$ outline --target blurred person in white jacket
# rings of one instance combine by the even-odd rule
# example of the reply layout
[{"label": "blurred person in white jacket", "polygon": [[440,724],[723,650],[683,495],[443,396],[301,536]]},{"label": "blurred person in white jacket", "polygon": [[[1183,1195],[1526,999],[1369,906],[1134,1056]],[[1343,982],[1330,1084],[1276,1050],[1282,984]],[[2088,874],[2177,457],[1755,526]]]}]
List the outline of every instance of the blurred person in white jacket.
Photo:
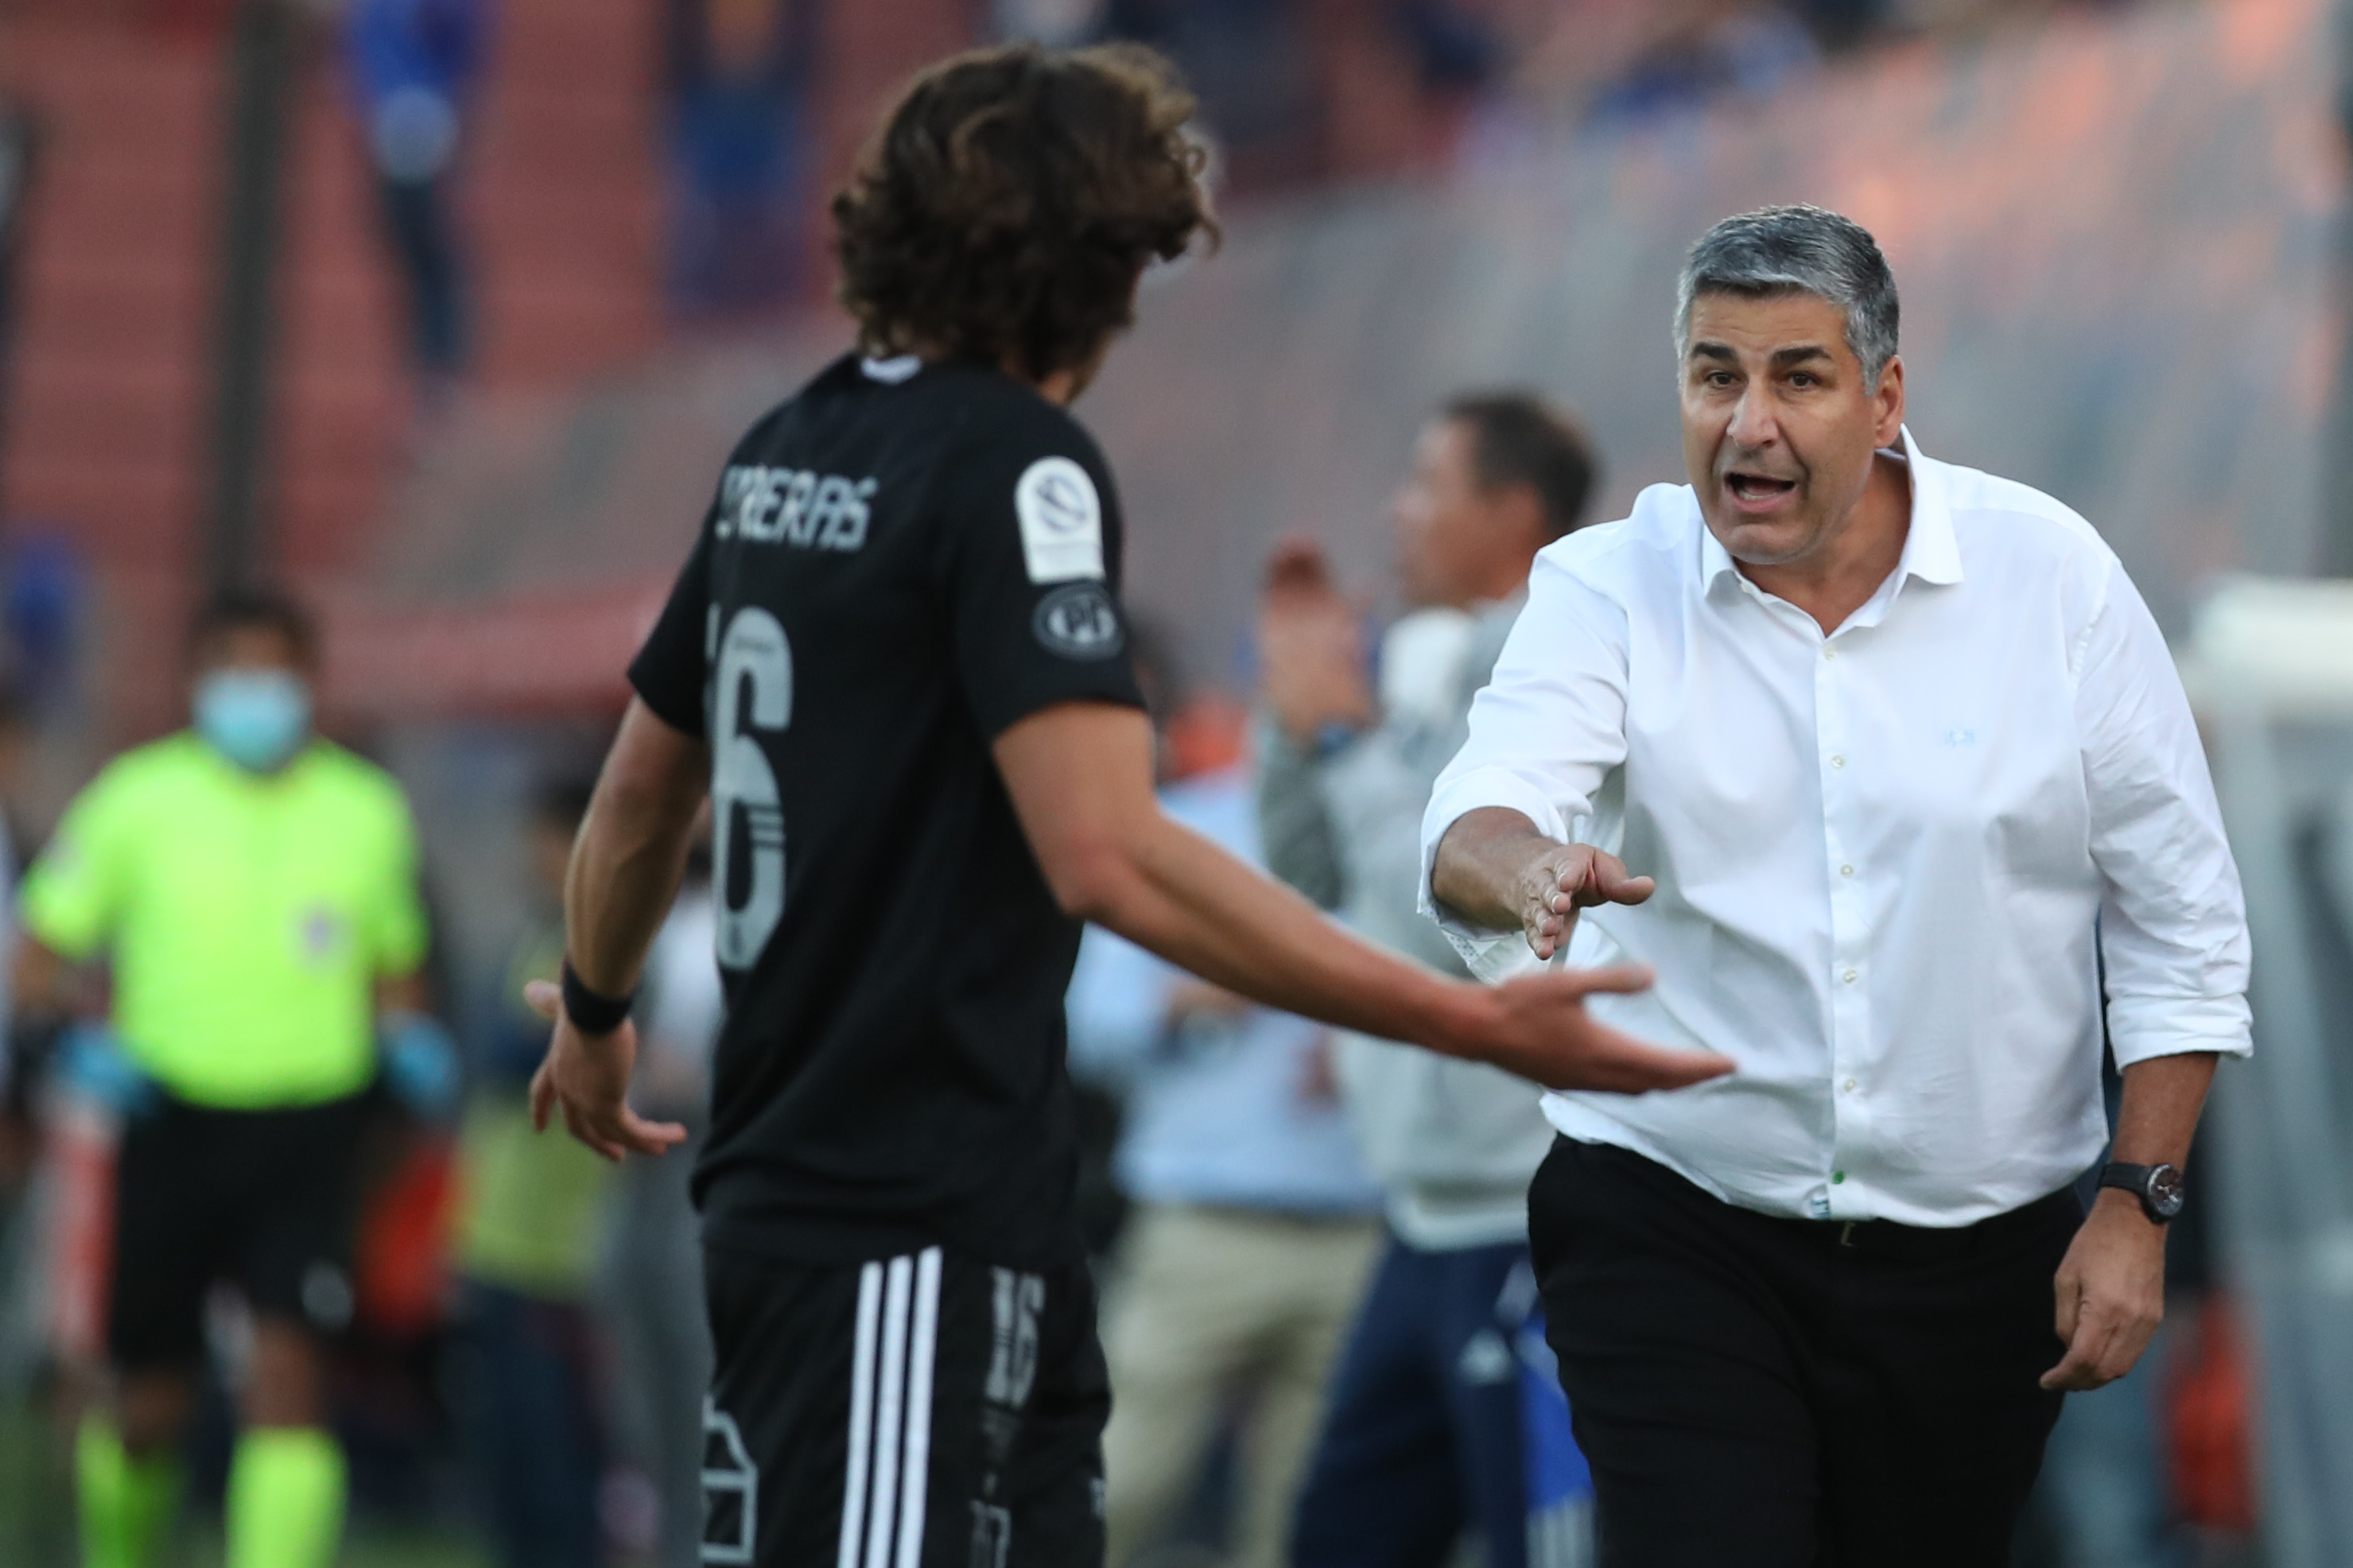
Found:
[{"label": "blurred person in white jacket", "polygon": [[[1516,618],[1535,552],[1577,526],[1594,480],[1595,461],[1574,423],[1535,396],[1507,392],[1456,398],[1425,426],[1394,505],[1400,587],[1409,609],[1382,638],[1377,679],[1367,666],[1359,610],[1340,591],[1315,545],[1282,545],[1272,560],[1261,626],[1267,710],[1258,740],[1260,817],[1269,868],[1366,937],[1453,974],[1466,972],[1444,936],[1417,910],[1422,815],[1434,780],[1464,739],[1468,711]],[[1385,1195],[1390,1237],[1335,1380],[1324,1435],[1302,1497],[1293,1552],[1297,1568],[1409,1568],[1444,1562],[1466,1528],[1483,1538],[1491,1568],[1522,1568],[1529,1527],[1520,1381],[1498,1304],[1515,1270],[1526,1268],[1526,1188],[1553,1140],[1533,1085],[1486,1065],[1447,1060],[1363,1035],[1345,1035],[1338,1047],[1338,1075],[1352,1124]]]},{"label": "blurred person in white jacket", "polygon": [[[1132,1205],[1105,1302],[1104,1340],[1115,1404],[1104,1439],[1108,1563],[1119,1568],[1160,1538],[1199,1476],[1223,1421],[1231,1421],[1237,1445],[1236,1491],[1228,1535],[1232,1568],[1281,1568],[1299,1477],[1319,1430],[1331,1371],[1380,1246],[1380,1190],[1366,1172],[1332,1082],[1330,1029],[1202,982],[1110,931],[1092,926],[1084,936],[1067,999],[1071,1072],[1117,1096],[1124,1109],[1113,1173]],[[1167,778],[1158,794],[1166,815],[1247,862],[1261,863],[1250,774],[1240,760]],[[1130,638],[1139,679],[1153,709],[1164,775],[1175,773],[1166,731],[1171,681],[1153,638]]]},{"label": "blurred person in white jacket", "polygon": [[628,1162],[621,1170],[607,1250],[606,1298],[615,1341],[615,1428],[620,1446],[651,1488],[654,1559],[660,1568],[695,1568],[702,1561],[703,1446],[702,1402],[712,1367],[700,1255],[701,1234],[689,1184],[709,1118],[711,1061],[726,1007],[715,958],[716,921],[707,837],[697,845],[676,903],[655,940],[646,971],[642,1047],[631,1100],[641,1115],[687,1127],[690,1139],[668,1159]]}]

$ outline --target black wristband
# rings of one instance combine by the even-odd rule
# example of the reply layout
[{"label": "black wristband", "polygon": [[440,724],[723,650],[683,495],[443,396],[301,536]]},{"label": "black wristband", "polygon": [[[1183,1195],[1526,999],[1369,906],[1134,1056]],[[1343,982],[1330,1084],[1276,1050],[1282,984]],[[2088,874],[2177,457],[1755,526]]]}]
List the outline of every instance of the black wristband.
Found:
[{"label": "black wristband", "polygon": [[634,991],[617,998],[595,993],[581,980],[567,955],[562,965],[561,982],[563,1008],[566,1016],[583,1034],[600,1036],[611,1033],[628,1018],[636,997]]}]

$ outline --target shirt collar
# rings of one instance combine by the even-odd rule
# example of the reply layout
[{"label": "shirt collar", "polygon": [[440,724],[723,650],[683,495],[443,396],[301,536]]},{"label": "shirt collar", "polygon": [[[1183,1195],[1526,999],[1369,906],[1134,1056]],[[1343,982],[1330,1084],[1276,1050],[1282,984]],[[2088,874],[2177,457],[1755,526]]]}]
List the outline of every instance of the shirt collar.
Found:
[{"label": "shirt collar", "polygon": [[[1928,584],[1946,584],[1960,582],[1963,573],[1952,520],[1945,465],[1925,458],[1906,425],[1900,429],[1900,447],[1910,476],[1911,512],[1905,543],[1894,575],[1898,582],[1914,576]],[[1701,572],[1704,587],[1712,592],[1726,575],[1737,576],[1737,566],[1700,515]]]},{"label": "shirt collar", "polygon": [[1899,437],[1911,479],[1912,510],[1906,542],[1898,566],[1898,575],[1915,577],[1930,584],[1949,584],[1962,581],[1963,572],[1952,518],[1946,465],[1925,458],[1906,425]]}]

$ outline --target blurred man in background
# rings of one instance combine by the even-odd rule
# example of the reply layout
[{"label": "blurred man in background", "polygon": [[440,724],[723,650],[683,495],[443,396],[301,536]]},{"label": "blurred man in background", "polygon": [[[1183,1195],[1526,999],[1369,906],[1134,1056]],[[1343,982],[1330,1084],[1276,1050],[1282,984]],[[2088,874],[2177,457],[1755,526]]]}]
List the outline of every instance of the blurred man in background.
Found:
[{"label": "blurred man in background", "polygon": [[[1372,939],[1453,973],[1467,973],[1442,936],[1417,912],[1420,821],[1432,782],[1462,742],[1468,710],[1517,616],[1535,552],[1577,525],[1596,469],[1584,438],[1567,417],[1533,396],[1508,393],[1458,398],[1422,430],[1395,509],[1400,586],[1409,610],[1385,637],[1377,690],[1366,668],[1359,610],[1340,593],[1315,546],[1284,545],[1272,561],[1261,625],[1268,718],[1260,733],[1259,803],[1269,863],[1276,873]],[[1514,1269],[1526,1267],[1526,1187],[1552,1139],[1531,1084],[1484,1064],[1446,1059],[1357,1034],[1340,1045],[1340,1081],[1368,1161],[1387,1191],[1390,1239],[1337,1375],[1323,1440],[1301,1502],[1293,1560],[1304,1568],[1409,1568],[1442,1563],[1467,1525],[1483,1536],[1492,1568],[1523,1563],[1530,1499],[1525,1483],[1520,1379],[1498,1303]]]},{"label": "blurred man in background", "polygon": [[106,1343],[115,1379],[110,1398],[83,1423],[78,1454],[85,1563],[91,1568],[139,1568],[152,1561],[177,1500],[176,1445],[189,1417],[205,1346],[206,1292],[216,1279],[235,1282],[252,1314],[251,1348],[226,1509],[229,1568],[323,1568],[335,1557],[344,1504],[344,1460],[323,1419],[321,1339],[346,1321],[353,1300],[347,1268],[364,1096],[377,1075],[380,1019],[394,1076],[421,1094],[449,1070],[434,1031],[417,1012],[427,933],[417,887],[417,847],[405,798],[388,774],[312,734],[310,710],[316,647],[311,622],[293,603],[268,594],[229,594],[211,603],[194,628],[194,728],[118,757],[74,803],[23,886],[19,987],[27,1006],[56,1005],[82,977],[68,966],[106,963],[112,984],[108,1032],[86,1031],[66,1071],[105,1092],[122,1115]]},{"label": "blurred man in background", "polygon": [[[1378,1191],[1365,1173],[1334,1090],[1326,1028],[1288,1014],[1251,1005],[1099,927],[1085,933],[1069,995],[1071,1071],[1120,1095],[1125,1116],[1115,1163],[1119,1185],[1133,1203],[1103,1333],[1115,1404],[1104,1437],[1109,1563],[1122,1565],[1162,1532],[1198,1476],[1222,1415],[1237,1410],[1237,1502],[1228,1537],[1234,1568],[1281,1568],[1299,1476],[1321,1420],[1330,1370],[1378,1247]],[[1248,768],[1239,762],[1164,784],[1159,799],[1170,817],[1253,865],[1261,860]],[[1136,638],[1134,659],[1169,764],[1165,732],[1175,692],[1164,663]]]},{"label": "blurred man in background", "polygon": [[563,955],[563,888],[569,851],[590,796],[586,781],[558,780],[543,785],[533,808],[529,844],[533,898],[477,1036],[458,1156],[456,1397],[464,1448],[481,1507],[504,1568],[593,1568],[603,1557],[598,1500],[604,1458],[594,1369],[596,1331],[588,1306],[610,1187],[607,1167],[578,1143],[534,1137],[526,1091],[543,1041],[543,1025],[522,1000],[526,984],[557,975]]},{"label": "blurred man in background", "polygon": [[700,831],[679,896],[648,957],[640,1052],[631,1099],[641,1116],[685,1127],[687,1140],[667,1159],[628,1162],[618,1173],[603,1291],[615,1347],[615,1444],[649,1480],[656,1505],[656,1542],[661,1568],[697,1568],[702,1546],[702,1396],[710,1382],[712,1355],[702,1289],[699,1225],[691,1192],[693,1161],[708,1131],[712,1060],[727,1006],[714,956],[717,923],[707,827]]}]

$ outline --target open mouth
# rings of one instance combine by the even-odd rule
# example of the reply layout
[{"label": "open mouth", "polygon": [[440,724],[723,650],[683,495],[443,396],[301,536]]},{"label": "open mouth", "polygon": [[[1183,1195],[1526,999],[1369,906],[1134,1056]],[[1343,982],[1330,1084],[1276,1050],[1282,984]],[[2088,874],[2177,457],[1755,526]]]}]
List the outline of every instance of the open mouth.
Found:
[{"label": "open mouth", "polygon": [[1735,500],[1743,507],[1761,510],[1774,505],[1795,491],[1798,483],[1794,480],[1739,470],[1727,474],[1725,482],[1725,488]]}]

